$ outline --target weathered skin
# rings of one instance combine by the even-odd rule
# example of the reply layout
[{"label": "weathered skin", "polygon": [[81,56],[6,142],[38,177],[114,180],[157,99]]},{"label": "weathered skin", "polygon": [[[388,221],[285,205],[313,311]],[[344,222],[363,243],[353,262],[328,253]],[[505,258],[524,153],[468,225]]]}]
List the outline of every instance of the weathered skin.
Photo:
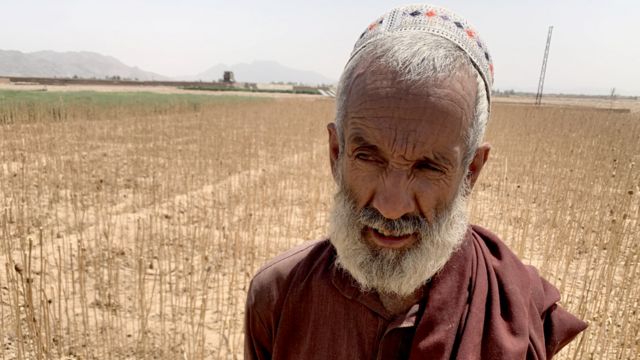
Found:
[{"label": "weathered skin", "polygon": [[[375,207],[385,218],[396,219],[408,214],[419,215],[430,221],[451,203],[465,177],[469,176],[469,183],[472,187],[489,155],[490,145],[484,144],[478,149],[476,155],[468,169],[463,168],[463,157],[465,150],[464,136],[473,116],[477,89],[476,81],[468,71],[460,71],[450,77],[430,82],[421,86],[410,85],[406,82],[398,79],[396,73],[388,70],[382,65],[365,68],[356,73],[347,98],[343,132],[345,141],[344,154],[340,156],[336,125],[332,123],[328,125],[331,162],[335,177],[337,166],[342,172],[342,180],[360,209],[366,206]],[[367,227],[363,237],[374,246],[400,249],[412,246],[418,238],[416,234],[399,237],[387,236]]]}]

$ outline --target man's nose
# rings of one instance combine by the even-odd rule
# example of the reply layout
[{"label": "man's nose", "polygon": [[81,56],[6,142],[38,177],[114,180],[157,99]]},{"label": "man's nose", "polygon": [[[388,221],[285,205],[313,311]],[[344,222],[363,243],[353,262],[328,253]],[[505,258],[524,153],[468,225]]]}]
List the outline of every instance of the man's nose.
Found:
[{"label": "man's nose", "polygon": [[381,180],[373,197],[371,205],[375,208],[387,219],[397,219],[407,214],[414,213],[416,209],[415,199],[409,185],[409,180],[405,171],[395,169],[393,170],[388,170]]}]

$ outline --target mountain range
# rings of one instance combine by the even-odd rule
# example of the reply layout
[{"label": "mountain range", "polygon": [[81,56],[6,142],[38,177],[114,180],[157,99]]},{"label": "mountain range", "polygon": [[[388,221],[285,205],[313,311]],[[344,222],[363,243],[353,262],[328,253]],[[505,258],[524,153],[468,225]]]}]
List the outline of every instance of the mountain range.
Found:
[{"label": "mountain range", "polygon": [[272,82],[297,83],[312,85],[331,84],[336,81],[315,72],[290,68],[273,61],[255,61],[251,63],[241,63],[233,65],[218,64],[198,74],[182,76],[173,78],[127,65],[113,57],[87,51],[69,52],[41,51],[28,53],[12,50],[0,50],[0,76],[31,77],[94,78],[101,79],[115,77],[145,81],[152,80],[161,80],[217,81],[221,79],[224,71],[233,71],[237,82],[245,82],[268,83]]},{"label": "mountain range", "polygon": [[28,53],[23,53],[19,51],[5,50],[0,50],[0,76],[48,77],[60,77],[101,78],[117,76],[124,78],[143,80],[168,80],[169,78],[164,76],[126,65],[114,57],[102,55],[97,53],[81,51],[77,52],[65,52],[43,51]]}]

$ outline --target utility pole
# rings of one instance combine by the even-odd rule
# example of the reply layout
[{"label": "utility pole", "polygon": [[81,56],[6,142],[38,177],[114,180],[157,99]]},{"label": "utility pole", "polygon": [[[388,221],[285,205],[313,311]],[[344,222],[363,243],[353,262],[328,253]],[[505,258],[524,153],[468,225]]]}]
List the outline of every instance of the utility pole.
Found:
[{"label": "utility pole", "polygon": [[613,106],[617,96],[616,91],[616,87],[612,88],[610,95],[610,109],[613,109]]},{"label": "utility pole", "polygon": [[537,105],[541,105],[545,75],[551,40],[553,28],[553,26],[549,26],[548,35],[544,54],[541,72],[540,75],[537,93],[535,103]]}]

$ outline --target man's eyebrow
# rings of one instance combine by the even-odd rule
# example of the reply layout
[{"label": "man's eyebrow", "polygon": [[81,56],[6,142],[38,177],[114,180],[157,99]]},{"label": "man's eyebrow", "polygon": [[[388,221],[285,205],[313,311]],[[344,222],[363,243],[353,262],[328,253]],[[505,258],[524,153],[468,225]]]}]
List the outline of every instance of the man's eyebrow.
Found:
[{"label": "man's eyebrow", "polygon": [[[363,148],[378,151],[379,147],[369,142],[365,137],[360,134],[355,134],[348,137],[348,142],[351,146],[359,148]],[[449,168],[453,168],[454,167],[453,163],[450,158],[441,153],[437,152],[433,152],[432,156],[428,155],[423,156],[420,160],[423,161],[432,162],[434,161],[445,166]]]},{"label": "man's eyebrow", "polygon": [[437,162],[442,164],[450,168],[454,168],[453,164],[449,158],[440,153],[436,152],[434,152],[433,155],[433,159]]},{"label": "man's eyebrow", "polygon": [[364,147],[372,149],[377,149],[379,148],[375,145],[366,140],[362,135],[356,134],[357,135],[350,136],[348,139],[349,143],[355,146],[360,147]]}]

